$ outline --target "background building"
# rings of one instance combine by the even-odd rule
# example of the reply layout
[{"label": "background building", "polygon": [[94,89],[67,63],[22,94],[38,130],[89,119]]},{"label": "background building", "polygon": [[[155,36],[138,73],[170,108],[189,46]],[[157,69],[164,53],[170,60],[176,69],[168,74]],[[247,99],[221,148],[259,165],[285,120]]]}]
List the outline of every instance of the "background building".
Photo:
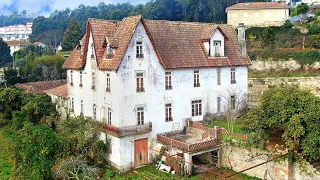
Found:
[{"label": "background building", "polygon": [[17,40],[28,39],[29,37],[32,33],[32,23],[30,22],[25,25],[18,25],[10,26],[0,27],[0,38],[1,38],[5,41],[10,41]]}]

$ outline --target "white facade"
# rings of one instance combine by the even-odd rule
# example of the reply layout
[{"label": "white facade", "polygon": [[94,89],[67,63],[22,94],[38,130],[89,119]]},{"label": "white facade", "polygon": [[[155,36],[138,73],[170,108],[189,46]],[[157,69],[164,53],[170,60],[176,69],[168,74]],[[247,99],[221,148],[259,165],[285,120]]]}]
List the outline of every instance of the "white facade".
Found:
[{"label": "white facade", "polygon": [[[156,134],[171,131],[174,125],[180,124],[180,128],[184,126],[185,119],[190,118],[194,120],[203,120],[203,116],[207,113],[217,113],[218,104],[217,99],[222,99],[222,108],[227,103],[224,99],[231,90],[240,94],[247,94],[247,66],[213,68],[185,69],[176,69],[172,70],[164,69],[160,63],[141,21],[137,27],[122,60],[118,71],[102,71],[97,68],[97,64],[95,58],[91,60],[91,53],[92,35],[90,35],[86,65],[83,70],[67,70],[69,100],[74,102],[74,114],[95,117],[96,120],[107,122],[108,116],[108,111],[112,111],[111,125],[116,127],[133,126],[137,126],[137,111],[139,107],[144,107],[144,124],[152,121],[152,131],[148,133],[127,136],[118,138],[107,134],[107,139],[111,141],[112,148],[110,156],[110,160],[113,165],[124,171],[133,167],[134,161],[134,141],[138,139],[148,138],[149,156],[154,153],[151,149],[156,149]],[[217,40],[221,41],[221,52],[220,56],[224,56],[224,37],[219,30],[216,30],[210,40],[213,46],[213,40]],[[192,117],[192,101],[201,100],[201,115]],[[137,92],[136,87],[136,81],[137,73],[143,73],[144,92]],[[143,54],[144,58],[136,58],[136,40],[142,38]],[[165,90],[165,72],[171,72],[172,84],[172,90]],[[172,110],[172,121],[166,122],[165,104],[171,104]],[[200,87],[194,87],[194,71],[199,69],[199,75]],[[231,68],[235,68],[235,77],[236,83],[231,84]],[[110,92],[106,92],[108,73],[110,78]],[[219,76],[221,84],[217,85]],[[94,79],[95,90],[92,89]],[[80,79],[82,79],[82,87],[78,86],[81,84]],[[205,44],[206,48],[209,48],[209,44]],[[106,138],[104,133],[101,138]],[[93,72],[95,76],[93,79]]]},{"label": "white facade", "polygon": [[1,38],[5,41],[10,41],[17,40],[28,39],[29,37],[32,33],[32,23],[28,23],[25,25],[18,25],[10,26],[0,27],[0,38]]}]

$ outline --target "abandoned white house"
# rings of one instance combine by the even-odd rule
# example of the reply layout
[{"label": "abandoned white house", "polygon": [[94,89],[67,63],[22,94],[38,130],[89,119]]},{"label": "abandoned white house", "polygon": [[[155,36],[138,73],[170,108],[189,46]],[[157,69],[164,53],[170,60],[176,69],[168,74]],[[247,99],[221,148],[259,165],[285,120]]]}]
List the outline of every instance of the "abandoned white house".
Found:
[{"label": "abandoned white house", "polygon": [[[232,90],[237,93],[247,94],[247,67],[250,63],[245,48],[245,43],[244,27],[239,27],[239,38],[231,25],[222,25],[198,23],[145,20],[140,16],[132,16],[119,21],[89,19],[87,23],[86,34],[64,64],[63,68],[67,69],[68,93],[71,113],[77,116],[82,115],[91,117],[98,121],[105,123],[105,134],[101,137],[111,142],[111,147],[109,159],[113,166],[124,171],[150,162],[157,152],[150,149],[157,149],[162,144],[167,144],[163,141],[163,133],[181,129],[188,124],[186,120],[201,121],[206,113],[213,114],[223,112],[225,104],[234,103],[232,93],[230,103],[223,100],[222,95]],[[188,151],[201,151],[201,143],[197,148],[181,149]],[[212,137],[204,148],[213,148],[216,143],[211,143]]]}]

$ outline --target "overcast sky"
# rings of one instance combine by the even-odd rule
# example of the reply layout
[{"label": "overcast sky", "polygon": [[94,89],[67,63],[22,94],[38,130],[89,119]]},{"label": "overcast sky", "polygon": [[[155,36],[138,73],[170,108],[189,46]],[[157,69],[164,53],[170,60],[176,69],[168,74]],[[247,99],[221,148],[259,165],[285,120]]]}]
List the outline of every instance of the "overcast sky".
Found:
[{"label": "overcast sky", "polygon": [[104,2],[105,4],[109,4],[113,3],[114,4],[126,2],[129,2],[134,5],[136,4],[149,2],[151,0],[0,0],[0,14],[7,14],[14,11],[21,12],[22,10],[26,10],[29,12],[34,13],[37,15],[43,15],[47,16],[56,9],[61,10],[67,8],[73,9],[79,6],[80,4],[93,6],[99,4],[99,2]]}]

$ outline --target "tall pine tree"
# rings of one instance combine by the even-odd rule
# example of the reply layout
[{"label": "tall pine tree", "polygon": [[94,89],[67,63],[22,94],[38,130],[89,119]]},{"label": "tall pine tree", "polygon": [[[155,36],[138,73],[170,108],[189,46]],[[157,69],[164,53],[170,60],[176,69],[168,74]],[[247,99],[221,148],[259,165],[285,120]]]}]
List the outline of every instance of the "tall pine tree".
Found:
[{"label": "tall pine tree", "polygon": [[10,49],[7,43],[5,42],[0,38],[0,67],[9,62],[12,62],[12,58],[10,53]]},{"label": "tall pine tree", "polygon": [[73,50],[78,43],[81,38],[81,32],[80,27],[77,21],[73,18],[72,17],[68,24],[68,27],[65,32],[64,35],[62,42],[62,50],[65,51],[69,51]]}]

